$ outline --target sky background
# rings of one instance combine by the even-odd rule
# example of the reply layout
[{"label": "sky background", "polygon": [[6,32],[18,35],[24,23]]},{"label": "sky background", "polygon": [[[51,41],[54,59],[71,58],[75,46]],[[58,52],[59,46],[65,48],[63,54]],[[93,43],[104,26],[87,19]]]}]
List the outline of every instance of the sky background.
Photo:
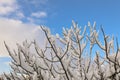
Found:
[{"label": "sky background", "polygon": [[11,48],[15,48],[15,44],[18,43],[20,43],[26,39],[31,40],[35,39],[39,41],[39,44],[43,45],[43,43],[41,39],[44,37],[42,32],[39,28],[40,25],[44,25],[50,28],[51,32],[51,33],[55,34],[57,33],[61,34],[62,32],[62,27],[70,27],[72,23],[72,20],[76,21],[81,27],[84,27],[84,25],[87,25],[88,21],[90,21],[92,25],[93,24],[95,20],[97,24],[97,28],[100,29],[100,25],[103,25],[103,27],[106,33],[110,35],[115,35],[115,37],[117,36],[120,43],[120,40],[120,15],[120,1],[118,0],[0,0],[0,73],[5,72],[3,71],[8,72],[10,68],[8,66],[10,59],[8,56],[8,54],[4,46],[3,41],[6,41],[7,44],[10,45]]}]

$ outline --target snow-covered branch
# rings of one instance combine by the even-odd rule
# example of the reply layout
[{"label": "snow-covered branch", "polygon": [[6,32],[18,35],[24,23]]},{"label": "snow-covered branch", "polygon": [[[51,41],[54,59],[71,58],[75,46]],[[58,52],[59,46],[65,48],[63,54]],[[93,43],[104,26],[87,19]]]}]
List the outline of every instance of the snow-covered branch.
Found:
[{"label": "snow-covered branch", "polygon": [[[10,65],[12,70],[13,71],[8,74],[4,73],[3,75],[2,73],[1,79],[6,80],[119,80],[120,78],[120,50],[118,41],[116,38],[116,43],[114,46],[114,37],[107,36],[104,31],[101,27],[102,36],[98,35],[101,34],[96,29],[96,24],[95,22],[92,26],[89,21],[87,26],[83,27],[85,28],[80,28],[79,25],[72,21],[73,26],[69,29],[67,29],[63,28],[63,35],[61,38],[57,33],[56,36],[51,34],[49,29],[43,26],[41,26],[41,27],[46,37],[45,43],[46,41],[45,48],[41,48],[35,40],[29,43],[27,40],[23,42],[23,45],[17,44],[17,50],[11,50],[8,45],[7,42],[4,42],[6,48],[12,60]],[[97,45],[97,48],[93,48],[96,47]],[[89,33],[88,31],[89,28]],[[114,49],[117,48],[116,50]]]}]

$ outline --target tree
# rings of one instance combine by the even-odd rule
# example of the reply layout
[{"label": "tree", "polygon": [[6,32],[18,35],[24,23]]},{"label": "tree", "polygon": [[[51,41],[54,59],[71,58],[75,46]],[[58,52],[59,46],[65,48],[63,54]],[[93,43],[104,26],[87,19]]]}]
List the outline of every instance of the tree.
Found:
[{"label": "tree", "polygon": [[[96,23],[92,24],[94,25],[92,26],[89,21],[87,27],[85,26],[83,30],[79,28],[78,24],[73,21],[72,22],[73,26],[69,29],[67,29],[63,28],[63,35],[61,38],[57,33],[56,36],[52,35],[51,34],[49,29],[43,26],[41,26],[41,28],[44,32],[46,37],[46,44],[44,49],[40,48],[36,41],[32,41],[31,43],[27,42],[27,40],[23,42],[23,45],[17,44],[17,46],[18,50],[11,51],[11,50],[8,45],[4,42],[6,48],[9,54],[12,59],[11,65],[10,65],[13,71],[9,74],[4,73],[3,78],[5,80],[119,80],[120,78],[120,52],[118,44],[118,40],[114,41],[114,37],[107,36],[104,31],[102,27],[101,26],[101,31],[103,36],[103,40],[100,35],[99,37],[99,33],[96,29]],[[33,49],[33,45],[35,50],[31,50],[31,46]],[[97,46],[100,48],[93,48]]]}]

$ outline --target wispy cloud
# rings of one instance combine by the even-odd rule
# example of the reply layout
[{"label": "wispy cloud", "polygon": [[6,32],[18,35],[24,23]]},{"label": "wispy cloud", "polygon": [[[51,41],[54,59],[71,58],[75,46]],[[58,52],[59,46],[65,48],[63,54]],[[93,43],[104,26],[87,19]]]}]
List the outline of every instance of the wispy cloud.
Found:
[{"label": "wispy cloud", "polygon": [[17,12],[16,16],[21,19],[21,18],[25,18],[24,14],[21,12]]},{"label": "wispy cloud", "polygon": [[18,7],[16,3],[16,0],[0,0],[0,15],[4,15],[2,16],[7,15],[8,15],[15,11],[16,11],[16,10]]},{"label": "wispy cloud", "polygon": [[42,18],[47,17],[47,13],[42,11],[38,11],[40,12],[35,12],[30,15],[37,18]]},{"label": "wispy cloud", "polygon": [[[38,3],[40,5],[46,5],[48,1],[49,0],[33,0],[29,1],[30,3],[36,5],[37,7]],[[27,0],[27,1],[28,1],[29,0]]]}]

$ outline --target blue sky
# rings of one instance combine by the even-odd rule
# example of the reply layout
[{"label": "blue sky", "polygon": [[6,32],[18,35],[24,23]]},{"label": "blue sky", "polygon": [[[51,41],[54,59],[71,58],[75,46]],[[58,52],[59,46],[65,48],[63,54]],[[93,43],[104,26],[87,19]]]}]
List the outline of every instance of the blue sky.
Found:
[{"label": "blue sky", "polygon": [[15,46],[15,42],[21,42],[25,39],[27,39],[31,40],[34,38],[38,40],[39,40],[43,37],[38,37],[41,32],[39,32],[38,27],[40,25],[45,25],[50,28],[50,29],[53,34],[57,33],[61,34],[62,30],[62,27],[70,27],[71,25],[72,20],[76,21],[79,25],[83,27],[85,24],[86,26],[89,20],[92,24],[95,20],[97,24],[98,29],[102,24],[106,33],[112,35],[112,34],[119,37],[120,33],[119,28],[120,30],[120,1],[118,0],[0,0],[0,56],[1,54],[0,61],[0,73],[4,71],[8,71],[9,69],[7,64],[10,60],[6,51],[3,44],[3,41],[6,41],[13,49]]}]

